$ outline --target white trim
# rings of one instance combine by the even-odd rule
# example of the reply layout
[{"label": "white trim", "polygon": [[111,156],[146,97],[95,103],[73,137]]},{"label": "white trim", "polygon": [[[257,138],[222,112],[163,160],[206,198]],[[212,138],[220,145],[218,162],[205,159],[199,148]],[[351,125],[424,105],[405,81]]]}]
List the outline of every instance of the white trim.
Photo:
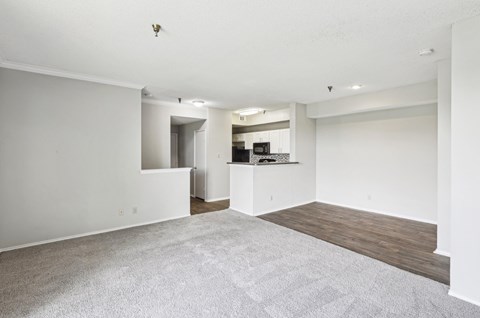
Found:
[{"label": "white trim", "polygon": [[[194,130],[194,134],[193,143],[194,147],[193,152],[193,167],[194,165],[192,172],[193,170],[193,197],[196,198],[196,175],[197,163],[196,156],[197,158],[196,150],[197,152],[196,146],[197,134],[197,130]],[[192,180],[191,178],[190,180]],[[206,149],[205,150],[206,152]]]},{"label": "white trim", "polygon": [[325,201],[321,201],[317,199],[316,202],[321,203],[332,205],[335,205],[341,207],[357,210],[361,212],[364,211],[364,212],[368,212],[378,214],[395,217],[425,223],[434,224],[432,225],[436,225],[438,224],[434,221],[425,219],[406,216],[393,213],[384,212],[384,211],[373,210],[362,208],[347,205],[331,202]]},{"label": "white trim", "polygon": [[61,241],[73,239],[88,236],[94,235],[126,229],[136,227],[148,225],[168,221],[188,217],[191,215],[189,214],[185,215],[167,218],[146,222],[123,226],[111,228],[103,230],[94,231],[68,236],[46,240],[14,246],[0,249],[0,253],[8,251],[30,247],[40,245]]},{"label": "white trim", "polygon": [[438,248],[433,252],[436,254],[448,257],[450,257],[450,253],[442,250],[439,250]]},{"label": "white trim", "polygon": [[78,80],[110,85],[141,90],[146,86],[139,84],[119,81],[95,76],[92,75],[70,72],[52,68],[38,66],[34,65],[2,60],[0,62],[0,67],[3,68],[22,71],[30,72],[40,74],[53,76]]},{"label": "white trim", "polygon": [[448,295],[470,303],[476,305],[476,306],[480,306],[480,301],[477,301],[472,299],[468,297],[463,296],[455,292],[450,288]]},{"label": "white trim", "polygon": [[231,198],[229,197],[223,197],[221,198],[216,198],[205,200],[205,202],[214,202],[218,201],[227,200]]},{"label": "white trim", "polygon": [[205,156],[204,160],[205,164],[204,193],[204,198],[200,198],[202,199],[206,202],[211,202],[206,200],[207,196],[207,132],[205,128],[203,129],[194,130],[194,164],[195,170],[194,168],[193,183],[194,196],[196,199],[197,195],[197,187],[196,180],[197,176],[196,172],[198,168],[197,167],[197,144],[196,146],[197,140],[197,135],[199,132],[203,132],[204,134],[205,149],[204,150]]},{"label": "white trim", "polygon": [[157,169],[144,169],[139,172],[143,175],[148,174],[150,174],[171,173],[172,172],[190,172],[192,168],[188,167],[186,168],[175,168]]},{"label": "white trim", "polygon": [[[170,167],[172,167],[172,155],[173,155],[176,161],[176,167],[171,168],[174,169],[178,169],[179,161],[179,153],[178,149],[179,145],[178,138],[179,140],[179,133],[171,132],[170,135],[171,135],[170,142],[170,155],[171,153],[170,160]],[[173,154],[172,153],[172,137],[175,137],[175,153]]]}]

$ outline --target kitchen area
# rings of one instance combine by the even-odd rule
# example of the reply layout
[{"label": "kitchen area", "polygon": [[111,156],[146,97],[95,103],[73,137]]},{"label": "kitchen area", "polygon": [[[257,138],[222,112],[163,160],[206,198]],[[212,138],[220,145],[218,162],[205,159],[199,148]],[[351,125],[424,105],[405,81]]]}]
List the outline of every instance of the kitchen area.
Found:
[{"label": "kitchen area", "polygon": [[232,162],[228,163],[230,167],[230,208],[237,211],[253,216],[259,215],[290,207],[296,205],[296,196],[293,188],[295,183],[291,181],[296,179],[296,170],[299,162],[291,161],[291,140],[292,132],[290,126],[290,109],[286,108],[268,112],[262,111],[252,115],[233,114],[232,121]]},{"label": "kitchen area", "polygon": [[260,113],[253,116],[243,116],[234,114],[232,129],[232,162],[239,163],[249,163],[253,164],[262,163],[285,163],[290,161],[290,125],[288,109],[275,111],[275,116],[268,116],[268,113]]}]

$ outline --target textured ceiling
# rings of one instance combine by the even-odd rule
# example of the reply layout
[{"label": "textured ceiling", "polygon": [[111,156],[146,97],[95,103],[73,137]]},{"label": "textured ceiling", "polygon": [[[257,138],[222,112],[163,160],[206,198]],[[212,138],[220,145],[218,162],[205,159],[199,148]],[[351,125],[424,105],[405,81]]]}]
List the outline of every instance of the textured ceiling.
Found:
[{"label": "textured ceiling", "polygon": [[[0,54],[5,60],[30,64],[146,85],[157,99],[175,101],[178,96],[185,100],[204,99],[209,106],[235,109],[250,106],[268,107],[293,102],[307,103],[420,82],[436,78],[436,61],[450,56],[450,25],[454,22],[480,13],[480,0],[297,0],[252,0],[248,1],[212,0],[145,0],[139,1],[121,0],[61,0],[1,0],[0,5]],[[418,50],[431,47],[437,51],[432,57],[418,57]],[[156,39],[151,28],[151,23],[160,23],[164,29]],[[352,91],[347,87],[359,82],[365,86],[361,91]],[[328,93],[327,85],[335,86],[334,93]]]}]

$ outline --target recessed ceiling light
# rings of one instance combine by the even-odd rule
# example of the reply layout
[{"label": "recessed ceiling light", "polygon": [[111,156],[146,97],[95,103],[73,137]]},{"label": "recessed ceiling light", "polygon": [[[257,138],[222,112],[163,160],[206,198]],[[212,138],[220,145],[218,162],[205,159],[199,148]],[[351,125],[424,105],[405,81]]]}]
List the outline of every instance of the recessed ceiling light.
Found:
[{"label": "recessed ceiling light", "polygon": [[196,100],[192,102],[193,105],[197,107],[201,107],[204,106],[205,102],[200,100]]},{"label": "recessed ceiling light", "polygon": [[361,86],[363,85],[357,84],[354,85],[353,86],[352,84],[351,89],[357,90],[363,87]]},{"label": "recessed ceiling light", "polygon": [[262,109],[258,108],[245,108],[247,109],[242,109],[235,112],[241,116],[245,116],[254,115],[262,111]]},{"label": "recessed ceiling light", "polygon": [[434,49],[430,48],[428,49],[424,49],[420,51],[419,50],[419,55],[422,56],[428,56],[433,54],[434,53]]}]

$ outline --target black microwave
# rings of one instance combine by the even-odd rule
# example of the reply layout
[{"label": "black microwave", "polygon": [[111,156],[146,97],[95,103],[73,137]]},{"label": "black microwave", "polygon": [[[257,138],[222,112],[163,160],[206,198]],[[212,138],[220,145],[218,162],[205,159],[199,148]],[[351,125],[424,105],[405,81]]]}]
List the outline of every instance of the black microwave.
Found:
[{"label": "black microwave", "polygon": [[257,155],[269,155],[270,153],[270,142],[261,142],[259,143],[253,143],[253,153]]}]

